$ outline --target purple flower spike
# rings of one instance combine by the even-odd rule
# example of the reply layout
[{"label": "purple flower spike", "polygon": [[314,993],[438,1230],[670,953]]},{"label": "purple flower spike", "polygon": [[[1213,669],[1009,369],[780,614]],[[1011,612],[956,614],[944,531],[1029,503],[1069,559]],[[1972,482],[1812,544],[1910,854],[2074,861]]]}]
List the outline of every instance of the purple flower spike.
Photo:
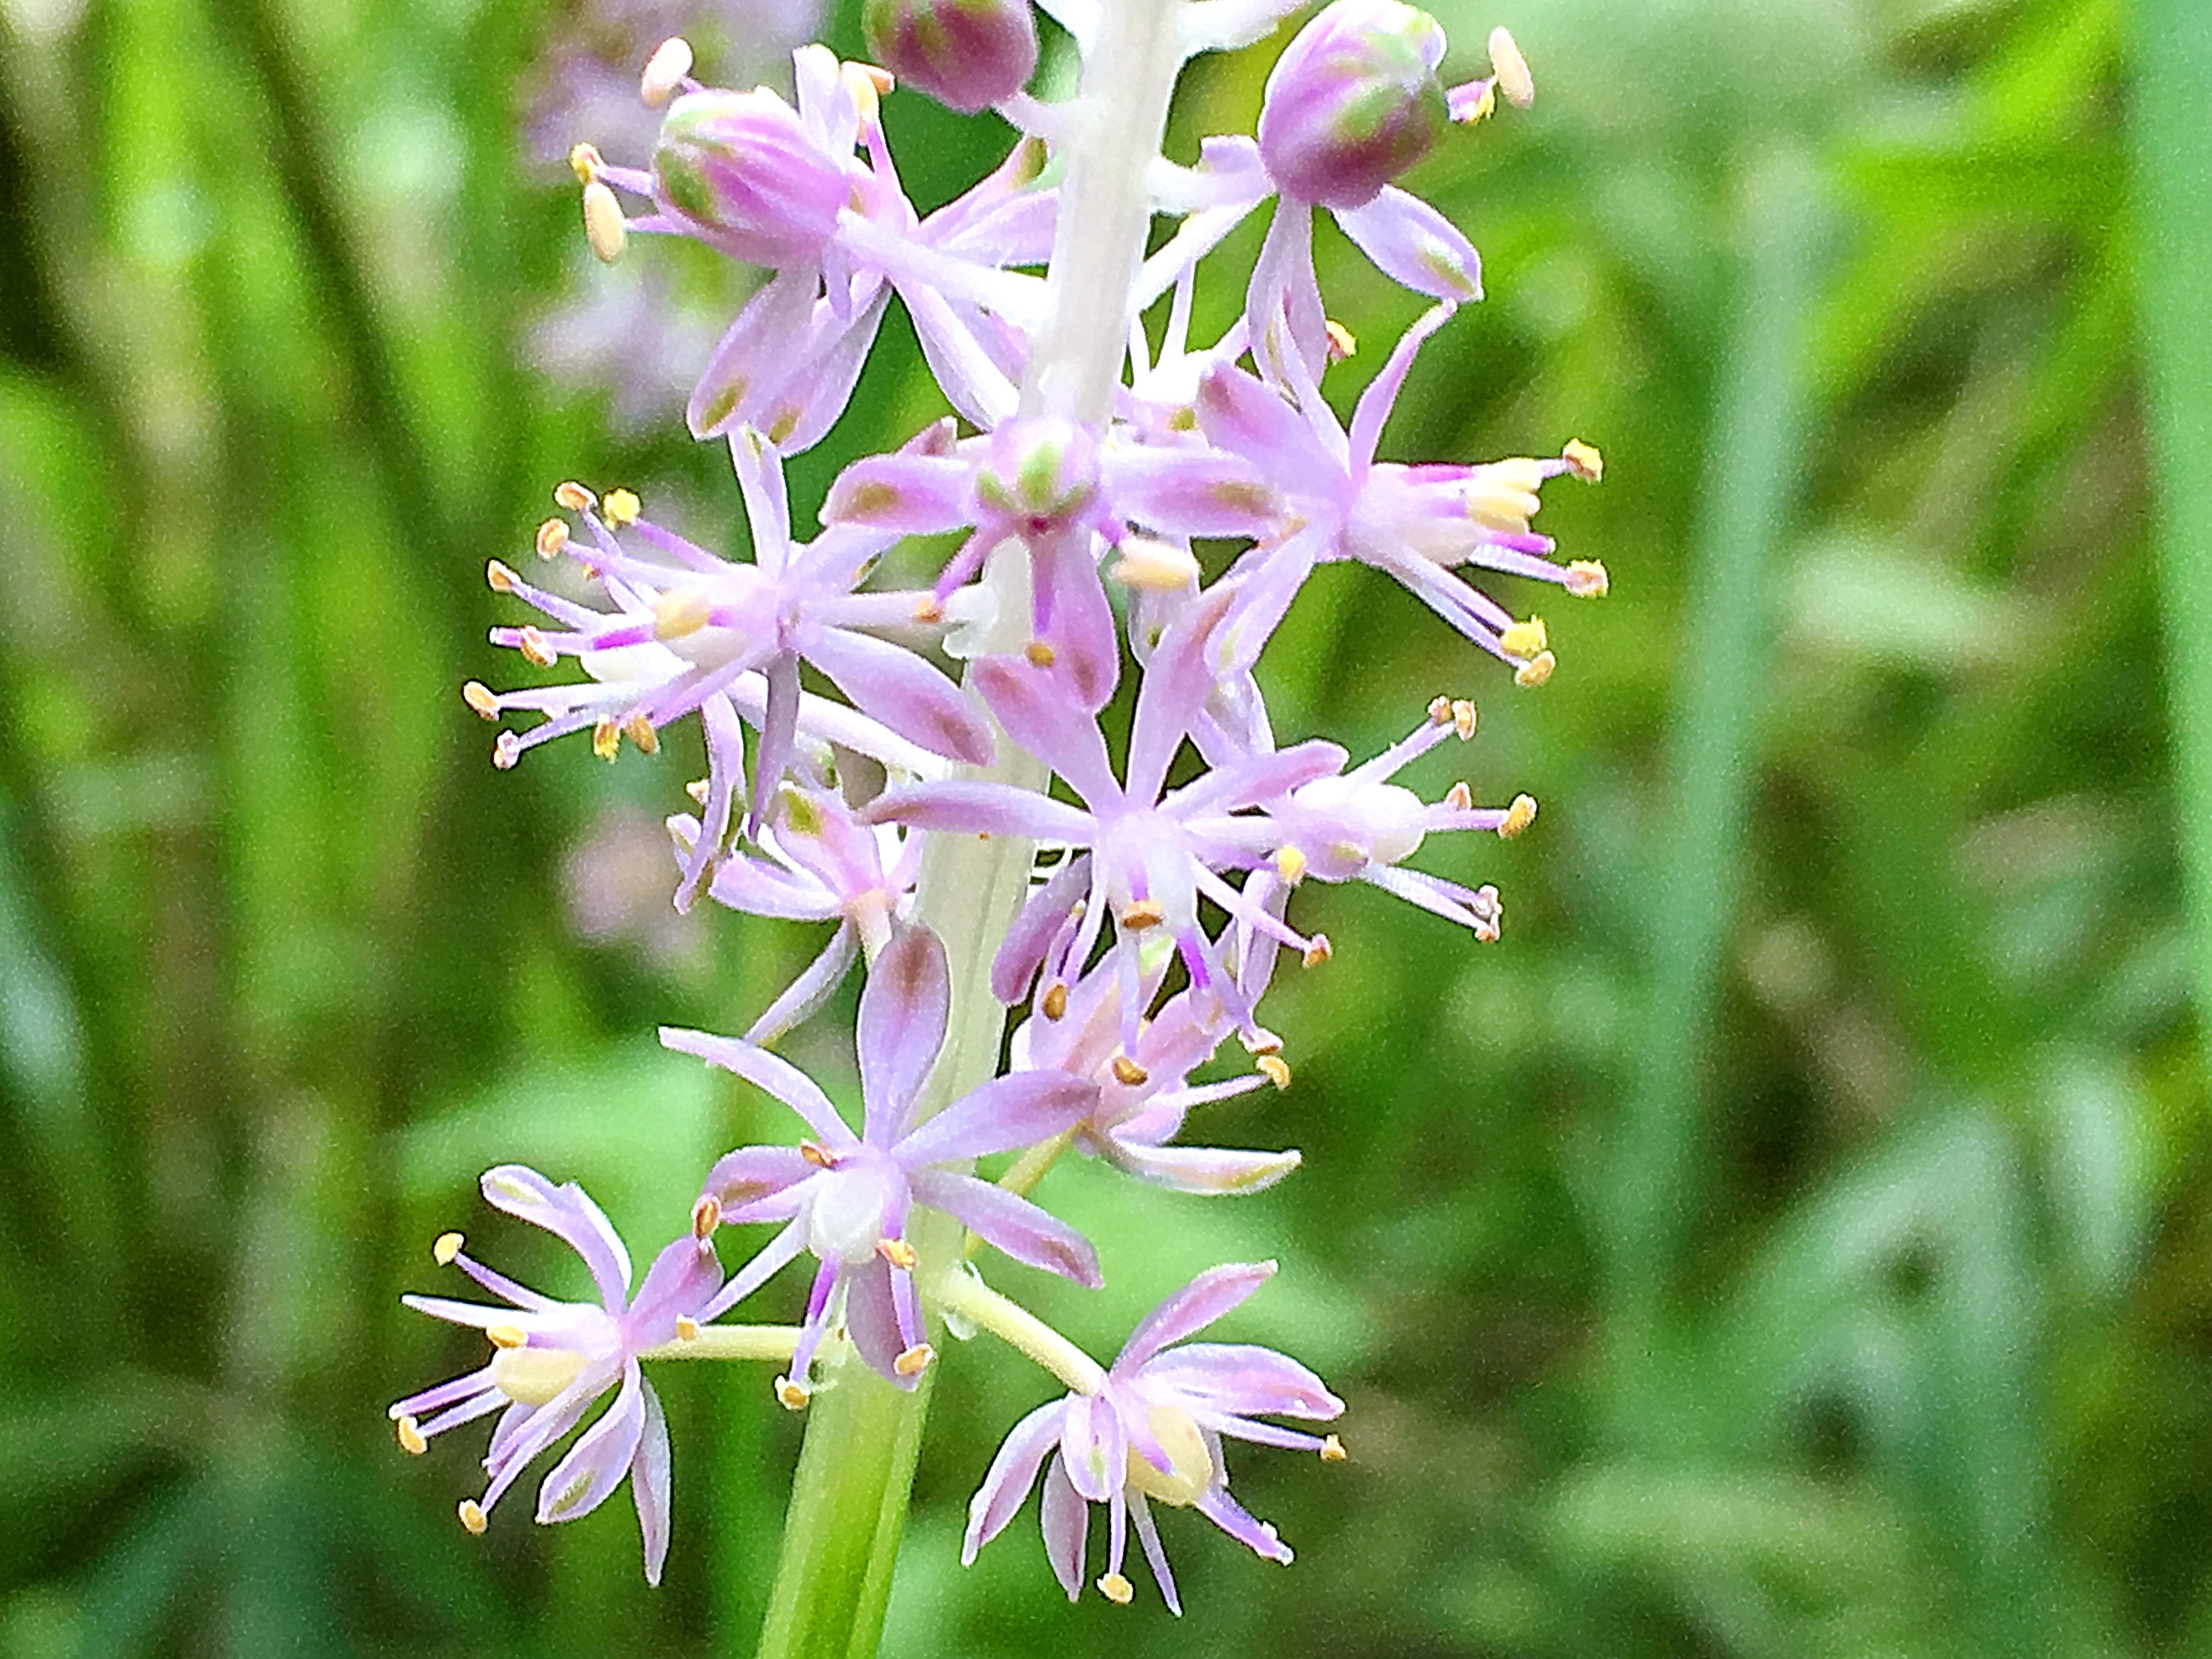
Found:
[{"label": "purple flower spike", "polygon": [[1182,1609],[1149,1504],[1192,1508],[1265,1559],[1287,1564],[1293,1557],[1272,1527],[1254,1518],[1228,1493],[1223,1437],[1316,1453],[1329,1462],[1345,1455],[1334,1436],[1322,1437],[1257,1420],[1263,1414],[1328,1421],[1341,1414],[1342,1404],[1307,1368],[1273,1351],[1253,1346],[1184,1342],[1187,1338],[1238,1305],[1276,1270],[1268,1263],[1228,1265],[1211,1270],[1164,1301],[1138,1326],[1094,1395],[1072,1394],[1028,1415],[1011,1431],[972,1500],[962,1554],[965,1565],[1012,1519],[1045,1463],[1041,1516],[1048,1556],[1071,1601],[1080,1597],[1085,1573],[1090,1504],[1103,1504],[1109,1511],[1109,1562],[1097,1588],[1117,1604],[1131,1601],[1133,1589],[1123,1573],[1127,1528],[1133,1525],[1165,1602],[1178,1615]]},{"label": "purple flower spike", "polygon": [[867,0],[862,9],[862,28],[870,52],[902,82],[914,86],[955,110],[971,114],[1020,92],[1037,64],[1038,43],[1030,0]]},{"label": "purple flower spike", "polygon": [[914,1279],[916,1255],[905,1237],[907,1214],[915,1203],[942,1210],[1008,1255],[1096,1288],[1100,1280],[1095,1252],[1084,1237],[1028,1201],[964,1172],[969,1159],[1048,1140],[1085,1118],[1096,1103],[1096,1088],[1058,1073],[1016,1073],[993,1079],[922,1123],[914,1121],[921,1095],[944,1040],[949,1009],[949,981],[943,945],[927,927],[902,926],[875,959],[860,1002],[858,1040],[864,1110],[863,1133],[855,1136],[817,1085],[786,1061],[748,1042],[664,1027],[663,1043],[734,1072],[793,1108],[812,1133],[798,1148],[754,1146],[728,1153],[710,1172],[702,1200],[726,1223],[784,1221],[785,1227],[708,1305],[702,1322],[737,1304],[804,1249],[820,1261],[791,1370],[778,1389],[787,1405],[805,1404],[810,1368],[823,1338],[840,1317],[862,1359],[897,1387],[912,1388],[931,1358]]},{"label": "purple flower spike", "polygon": [[556,1187],[532,1170],[509,1164],[485,1173],[482,1191],[493,1206],[552,1232],[577,1252],[592,1275],[599,1303],[563,1304],[529,1290],[463,1254],[459,1234],[441,1237],[434,1253],[511,1305],[500,1308],[409,1295],[404,1304],[433,1316],[484,1329],[495,1349],[489,1365],[400,1401],[389,1408],[403,1448],[419,1454],[431,1437],[496,1411],[501,1412],[485,1462],[489,1482],[482,1498],[462,1503],[459,1517],[470,1532],[482,1533],[493,1507],[528,1464],[574,1428],[600,1396],[618,1388],[615,1401],[552,1470],[540,1487],[536,1517],[541,1524],[568,1520],[592,1511],[629,1476],[643,1536],[646,1578],[658,1584],[669,1542],[670,1446],[663,1410],[637,1363],[640,1353],[677,1339],[678,1321],[702,1318],[722,1280],[708,1243],[687,1234],[657,1256],[634,1298],[629,1295],[631,1265],[623,1245],[599,1207],[573,1182]]}]

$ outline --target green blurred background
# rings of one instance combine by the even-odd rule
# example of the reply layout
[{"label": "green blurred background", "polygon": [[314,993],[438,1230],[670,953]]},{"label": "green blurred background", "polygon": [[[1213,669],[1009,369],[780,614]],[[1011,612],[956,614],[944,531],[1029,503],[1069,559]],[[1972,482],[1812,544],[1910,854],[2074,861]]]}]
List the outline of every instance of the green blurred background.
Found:
[{"label": "green blurred background", "polygon": [[[1278,730],[1373,752],[1443,690],[1480,700],[1484,730],[1410,780],[1545,803],[1521,841],[1427,847],[1425,866],[1504,890],[1506,937],[1491,948],[1366,889],[1300,893],[1337,955],[1276,994],[1296,1086],[1213,1109],[1209,1139],[1305,1149],[1296,1180],[1249,1200],[1176,1199],[1060,1169],[1041,1194],[1099,1240],[1110,1288],[1093,1299],[1003,1273],[1099,1349],[1198,1267],[1273,1254],[1286,1271],[1224,1330],[1304,1355],[1350,1400],[1340,1467],[1247,1449],[1236,1486],[1301,1552],[1279,1572],[1179,1514],[1164,1522],[1191,1614],[1061,1601],[1028,1515],[963,1572],[957,1532],[998,1436],[1051,1385],[981,1342],[945,1364],[885,1644],[890,1655],[2212,1655],[2212,1207],[2187,872],[2212,867],[2212,192],[2201,110],[2212,88],[2212,20],[2200,3],[2099,0],[1559,0],[1519,12],[1438,7],[1463,51],[1504,20],[1534,64],[1539,104],[1451,137],[1415,179],[1481,246],[1491,293],[1428,348],[1386,445],[1404,459],[1467,459],[1598,443],[1605,483],[1552,487],[1543,526],[1613,574],[1601,605],[1541,595],[1561,671],[1525,694],[1374,572],[1324,571],[1266,665]],[[658,1022],[739,1030],[817,945],[815,930],[668,911],[665,816],[696,751],[600,764],[573,741],[497,775],[458,684],[520,674],[487,644],[486,558],[518,558],[560,477],[636,487],[658,515],[727,544],[741,522],[725,455],[682,435],[679,396],[741,274],[652,242],[605,273],[585,253],[559,152],[579,137],[635,161],[649,137],[620,89],[660,32],[691,29],[711,76],[772,76],[779,6],[406,0],[0,0],[0,1656],[749,1654],[797,1439],[758,1370],[662,1368],[677,1437],[677,1542],[665,1587],[645,1590],[628,1501],[547,1530],[514,1498],[479,1541],[454,1525],[481,1434],[401,1456],[382,1407],[476,1355],[397,1297],[454,1289],[426,1247],[447,1226],[532,1283],[573,1266],[476,1199],[476,1171],[511,1158],[587,1184],[645,1253],[678,1227],[708,1158],[788,1126],[756,1095],[654,1046]],[[846,425],[792,471],[803,520],[843,459],[900,440],[939,407],[896,313]],[[896,94],[886,118],[918,200],[955,194],[1004,140]],[[1364,347],[1332,386],[1348,398],[1419,309],[1328,232],[1322,285]],[[1270,51],[1194,70],[1174,138],[1250,126]],[[833,1011],[787,1047],[832,1078],[849,1064]],[[1233,242],[1200,312],[1227,318],[1256,226]]]}]

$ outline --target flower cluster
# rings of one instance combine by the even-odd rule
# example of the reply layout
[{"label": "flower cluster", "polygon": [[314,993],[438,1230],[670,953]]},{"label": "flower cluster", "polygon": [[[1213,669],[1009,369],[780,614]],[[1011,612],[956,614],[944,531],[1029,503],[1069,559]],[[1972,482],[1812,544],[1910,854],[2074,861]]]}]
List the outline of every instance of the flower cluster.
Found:
[{"label": "flower cluster", "polygon": [[[524,1468],[615,1393],[540,1489],[541,1522],[586,1513],[629,1474],[655,1578],[668,1535],[668,1437],[641,1359],[739,1356],[781,1362],[776,1395],[795,1410],[830,1385],[914,1387],[951,1332],[988,1331],[1040,1363],[1069,1391],[1014,1425],[973,1499],[966,1556],[1005,1528],[1038,1480],[1048,1559],[1072,1599],[1082,1591],[1091,1504],[1107,1510],[1106,1597],[1127,1602],[1126,1531],[1133,1525],[1165,1601],[1181,1610],[1152,1510],[1188,1506],[1265,1558],[1291,1551],[1229,1495],[1224,1437],[1341,1459],[1341,1444],[1266,1419],[1334,1419],[1343,1405],[1310,1370],[1270,1350],[1187,1340],[1256,1291],[1273,1264],[1218,1267],[1163,1302],[1104,1367],[987,1285],[971,1258],[982,1248],[1096,1288],[1099,1253],[1029,1196],[1047,1166],[1071,1150],[1151,1184],[1202,1195],[1257,1192],[1298,1167],[1297,1152],[1187,1144],[1192,1110],[1291,1077],[1261,1006],[1283,950],[1318,968],[1332,946],[1297,921],[1302,883],[1362,881],[1494,941],[1499,896],[1413,867],[1431,834],[1521,834],[1536,816],[1529,796],[1480,806],[1465,783],[1431,801],[1396,779],[1435,746],[1475,734],[1474,703],[1437,696],[1385,752],[1358,761],[1325,738],[1278,742],[1254,669],[1317,563],[1352,561],[1398,580],[1527,689],[1555,672],[1547,629],[1474,586],[1468,568],[1597,597],[1607,575],[1530,528],[1548,479],[1599,477],[1597,452],[1568,441],[1554,458],[1413,465],[1377,459],[1378,441],[1422,345],[1481,289],[1467,239],[1394,180],[1462,125],[1533,92],[1510,35],[1492,36],[1489,76],[1447,88],[1443,29],[1399,0],[1335,0],[1296,34],[1274,65],[1256,136],[1209,138],[1194,167],[1100,149],[1117,20],[1091,0],[1049,0],[1085,59],[1085,91],[1054,106],[1029,94],[1039,45],[1027,0],[869,0],[864,21],[879,68],[807,46],[794,55],[796,98],[702,84],[684,42],[669,40],[643,66],[643,100],[664,113],[649,156],[574,150],[590,246],[611,262],[640,234],[690,238],[764,274],[701,371],[685,416],[695,435],[726,441],[752,533],[744,558],[702,547],[647,517],[635,493],[562,483],[534,550],[554,570],[539,584],[494,561],[490,586],[538,613],[491,635],[537,668],[582,673],[503,692],[471,681],[465,700],[500,730],[495,762],[575,731],[606,761],[696,714],[708,762],[691,811],[672,817],[675,899],[835,928],[812,964],[738,1037],[669,1028],[661,1039],[765,1091],[799,1120],[794,1142],[737,1148],[707,1171],[688,1224],[630,1296],[628,1255],[589,1199],[516,1167],[485,1176],[490,1202],[556,1233],[590,1267],[598,1304],[555,1303],[438,1245],[510,1310],[421,1299],[411,1305],[487,1332],[489,1364],[392,1408],[405,1447],[496,1409],[484,1496],[461,1507],[473,1531]],[[892,297],[906,309],[951,414],[836,477],[811,541],[795,541],[782,462],[836,423]],[[1317,207],[1393,279],[1433,301],[1341,422],[1320,384],[1353,340],[1324,310],[1310,246]],[[947,207],[917,213],[893,165],[884,100],[898,78],[962,110],[995,106],[1021,133],[1006,162]],[[859,964],[859,1127],[775,1046]],[[1189,341],[1195,283],[1228,230],[1271,197],[1275,214],[1235,324],[1209,348]],[[1147,0],[1183,56],[1255,40],[1291,8],[1284,0]],[[1062,315],[1097,273],[1073,270],[1110,175],[1135,204],[1115,309]],[[803,1255],[816,1266],[796,1324],[740,1327],[725,1318]],[[910,587],[876,579],[905,538],[960,532],[955,551]],[[1100,714],[1135,672],[1127,744],[1109,744]],[[775,1229],[726,1279],[719,1243],[763,1224]],[[996,1054],[1013,1018],[1006,1069],[982,1077],[953,1054]],[[979,944],[994,868],[1017,884]],[[1108,370],[1104,398],[1079,392],[1086,351]],[[1168,309],[1157,351],[1139,317],[1158,298]],[[1178,222],[1148,256],[1142,233],[1155,214]],[[1242,544],[1211,574],[1199,548]]]}]

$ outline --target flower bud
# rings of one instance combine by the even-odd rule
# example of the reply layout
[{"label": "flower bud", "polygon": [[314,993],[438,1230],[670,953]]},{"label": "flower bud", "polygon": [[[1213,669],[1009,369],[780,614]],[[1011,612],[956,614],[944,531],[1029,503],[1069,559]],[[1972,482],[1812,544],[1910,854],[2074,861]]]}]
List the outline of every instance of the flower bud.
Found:
[{"label": "flower bud", "polygon": [[772,92],[761,88],[749,92],[709,90],[685,94],[672,103],[663,124],[653,161],[657,198],[664,208],[694,223],[708,243],[749,263],[780,269],[813,258],[831,237],[850,191],[844,167],[815,144],[795,112]]},{"label": "flower bud", "polygon": [[898,79],[962,112],[973,113],[1011,96],[1024,87],[1037,62],[1038,45],[1030,0],[865,0],[862,24],[868,51]]},{"label": "flower bud", "polygon": [[1446,46],[1443,31],[1432,16],[1396,0],[1335,0],[1295,37],[1269,76],[1257,136],[1263,161],[1278,189],[1287,198],[1348,210],[1370,202],[1392,179],[1424,158],[1449,120],[1447,100],[1436,72]]}]

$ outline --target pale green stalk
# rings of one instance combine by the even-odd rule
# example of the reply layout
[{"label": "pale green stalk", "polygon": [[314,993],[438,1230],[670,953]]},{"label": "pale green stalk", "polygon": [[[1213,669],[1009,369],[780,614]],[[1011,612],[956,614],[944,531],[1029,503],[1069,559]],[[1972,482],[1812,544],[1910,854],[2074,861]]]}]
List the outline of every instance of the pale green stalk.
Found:
[{"label": "pale green stalk", "polygon": [[[1047,412],[1091,424],[1105,421],[1128,337],[1130,297],[1150,222],[1145,177],[1158,151],[1181,52],[1180,15],[1188,0],[1109,0],[1087,59],[1062,154],[1066,167],[1050,275],[1051,316],[1036,337],[1020,405],[1024,416]],[[846,1355],[815,1395],[793,1486],[782,1553],[759,1653],[763,1659],[866,1659],[877,1651],[929,1391],[929,1373],[911,1394],[895,1389]],[[951,836],[933,838],[925,854],[917,893],[917,918],[937,931],[946,946],[951,981],[951,1029],[927,1092],[936,1108],[986,1081],[995,1072],[1005,1016],[988,984],[991,961],[1027,890],[1033,849],[1025,839]],[[1003,600],[981,644],[987,653],[1016,650],[1027,641],[1026,605],[1004,602],[1008,592],[1026,593],[1018,545],[994,554],[985,580]],[[909,1239],[926,1261],[949,1261],[960,1252],[959,1229],[941,1216],[917,1211]],[[965,775],[1042,787],[1043,769],[1001,737],[998,763]]]}]

